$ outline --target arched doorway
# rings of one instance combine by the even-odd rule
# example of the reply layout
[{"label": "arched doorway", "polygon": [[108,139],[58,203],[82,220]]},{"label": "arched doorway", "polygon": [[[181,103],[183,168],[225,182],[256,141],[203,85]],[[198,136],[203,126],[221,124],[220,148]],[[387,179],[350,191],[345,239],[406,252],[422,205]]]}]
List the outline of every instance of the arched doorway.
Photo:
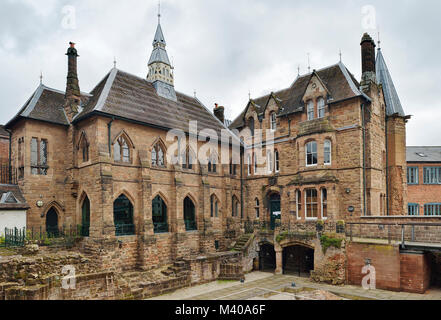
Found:
[{"label": "arched doorway", "polygon": [[269,204],[270,218],[270,222],[271,230],[275,230],[275,225],[276,219],[281,219],[281,198],[279,193],[274,193],[269,196]]},{"label": "arched doorway", "polygon": [[186,229],[186,231],[196,231],[197,229],[196,214],[195,206],[192,200],[188,197],[186,197],[184,201],[184,218]]},{"label": "arched doorway", "polygon": [[135,235],[135,229],[133,215],[133,206],[129,199],[125,195],[121,195],[114,203],[114,220],[116,236],[120,236]]},{"label": "arched doorway", "polygon": [[57,211],[53,208],[52,208],[47,212],[46,217],[46,231],[49,237],[58,237],[59,235],[59,229],[58,216]]},{"label": "arched doorway", "polygon": [[274,246],[268,243],[267,243],[260,245],[259,260],[259,267],[260,271],[269,272],[274,272],[276,268],[276,254],[274,248]]},{"label": "arched doorway", "polygon": [[167,217],[167,207],[163,199],[158,195],[155,198],[152,202],[152,216],[154,227],[154,232],[157,233],[165,233],[169,232],[169,229]]},{"label": "arched doorway", "polygon": [[86,196],[84,200],[83,199],[82,212],[82,217],[81,232],[81,236],[85,237],[89,237],[90,233],[90,202],[88,197]]},{"label": "arched doorway", "polygon": [[303,277],[310,277],[310,273],[314,270],[314,250],[308,247],[299,245],[293,245],[295,246],[290,246],[283,249],[283,266],[284,274],[290,274]]}]

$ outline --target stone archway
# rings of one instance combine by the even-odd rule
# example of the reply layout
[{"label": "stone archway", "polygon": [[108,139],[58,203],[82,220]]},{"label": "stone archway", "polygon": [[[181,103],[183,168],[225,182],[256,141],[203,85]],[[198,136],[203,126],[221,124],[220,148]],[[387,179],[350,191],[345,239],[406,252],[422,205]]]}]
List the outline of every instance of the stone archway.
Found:
[{"label": "stone archway", "polygon": [[310,273],[314,270],[314,249],[311,247],[298,244],[283,247],[283,273],[286,274],[295,275],[301,277],[310,277]]}]

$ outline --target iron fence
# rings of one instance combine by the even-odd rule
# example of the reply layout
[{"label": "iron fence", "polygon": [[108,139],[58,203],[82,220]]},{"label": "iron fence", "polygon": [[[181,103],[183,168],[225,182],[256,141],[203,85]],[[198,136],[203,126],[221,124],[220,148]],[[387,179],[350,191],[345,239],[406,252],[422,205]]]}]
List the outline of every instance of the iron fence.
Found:
[{"label": "iron fence", "polygon": [[19,229],[17,228],[11,229],[5,228],[4,237],[1,239],[0,244],[6,247],[22,247],[27,244],[37,244],[40,246],[63,246],[70,247],[74,245],[76,241],[88,235],[89,230],[88,226],[70,226],[68,227],[64,226],[60,228],[48,228],[44,229],[43,227],[37,228],[29,228],[31,229],[23,228]]},{"label": "iron fence", "polygon": [[18,170],[9,166],[8,164],[1,164],[0,167],[0,184],[4,184],[17,185],[18,181],[17,177],[18,175]]},{"label": "iron fence", "polygon": [[116,236],[128,236],[135,235],[135,225],[133,224],[122,224],[118,225],[115,225],[115,228]]}]

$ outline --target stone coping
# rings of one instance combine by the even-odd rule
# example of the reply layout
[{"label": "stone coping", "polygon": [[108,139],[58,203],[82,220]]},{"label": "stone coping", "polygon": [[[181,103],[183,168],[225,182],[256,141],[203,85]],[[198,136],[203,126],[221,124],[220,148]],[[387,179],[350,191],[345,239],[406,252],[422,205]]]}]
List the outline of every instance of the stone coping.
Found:
[{"label": "stone coping", "polygon": [[429,220],[434,219],[432,220],[437,220],[441,221],[441,216],[364,216],[359,218],[368,220],[381,219],[387,219],[391,220],[398,219],[405,219],[410,220],[414,219]]}]

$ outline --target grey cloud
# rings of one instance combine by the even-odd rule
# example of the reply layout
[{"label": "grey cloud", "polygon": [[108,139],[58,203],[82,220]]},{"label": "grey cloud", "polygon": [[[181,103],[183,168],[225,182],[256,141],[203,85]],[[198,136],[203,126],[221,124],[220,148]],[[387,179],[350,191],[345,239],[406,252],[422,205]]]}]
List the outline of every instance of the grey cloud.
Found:
[{"label": "grey cloud", "polygon": [[[207,107],[211,108],[216,102],[226,106],[228,118],[235,118],[247,103],[249,89],[254,97],[289,86],[296,78],[298,65],[303,73],[307,73],[307,52],[311,53],[311,67],[317,69],[336,63],[341,49],[344,63],[358,79],[361,70],[359,42],[363,32],[361,7],[367,4],[374,5],[381,30],[383,52],[406,112],[415,116],[408,125],[408,143],[414,145],[440,145],[441,130],[439,126],[441,103],[437,100],[441,85],[438,80],[441,69],[438,53],[440,44],[436,41],[440,29],[438,13],[441,8],[439,1],[425,1],[424,6],[419,1],[318,1],[314,2],[283,0],[276,1],[254,0],[162,0],[162,23],[168,46],[169,55],[173,58],[176,69],[176,90],[192,95],[194,90]],[[157,21],[157,0],[131,0],[126,1],[82,0],[60,1],[40,0],[38,7],[29,0],[15,1],[0,1],[0,93],[2,98],[0,122],[5,123],[13,116],[37,86],[39,73],[43,69],[45,85],[61,89],[65,87],[66,65],[64,53],[70,40],[76,41],[81,56],[79,63],[80,84],[83,91],[90,91],[110,69],[115,55],[120,69],[144,77]],[[67,4],[75,5],[77,13],[77,30],[61,29],[62,7]],[[366,30],[376,38],[377,30]]]}]

